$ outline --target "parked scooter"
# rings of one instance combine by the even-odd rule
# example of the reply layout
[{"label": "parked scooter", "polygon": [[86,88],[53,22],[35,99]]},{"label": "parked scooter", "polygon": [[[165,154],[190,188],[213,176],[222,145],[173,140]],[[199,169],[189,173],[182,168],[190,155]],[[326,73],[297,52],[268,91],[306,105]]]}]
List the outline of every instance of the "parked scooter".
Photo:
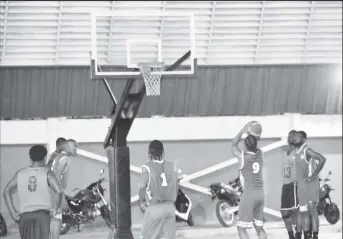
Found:
[{"label": "parked scooter", "polygon": [[319,216],[320,215],[324,215],[327,221],[331,224],[336,224],[340,218],[340,211],[336,203],[331,202],[330,192],[334,190],[329,183],[330,181],[329,175],[330,176],[333,174],[330,170],[327,177],[323,179],[319,179],[321,184],[320,187],[320,199],[317,208]]},{"label": "parked scooter", "polygon": [[112,225],[110,217],[110,207],[106,201],[104,195],[105,189],[101,185],[102,182],[104,182],[105,178],[100,178],[104,172],[103,168],[100,172],[99,180],[90,184],[87,188],[82,190],[78,189],[73,190],[80,190],[77,194],[72,197],[66,196],[66,199],[69,207],[67,210],[63,210],[62,215],[62,223],[60,235],[64,235],[69,231],[71,227],[76,226],[78,227],[78,231],[80,231],[80,224],[92,223],[96,217],[101,215],[108,227],[111,227]]},{"label": "parked scooter", "polygon": [[214,183],[210,185],[210,189],[212,196],[212,200],[218,198],[219,200],[216,205],[216,213],[218,220],[222,226],[226,227],[230,227],[234,225],[237,219],[238,213],[238,208],[240,201],[240,197],[243,191],[243,188],[238,177],[227,184],[223,183]]},{"label": "parked scooter", "polygon": [[[178,195],[175,204],[176,210],[175,215],[176,213],[176,221],[179,222],[183,222],[181,221],[188,222],[186,223],[190,226],[194,226],[194,223],[193,218],[191,213],[192,203],[191,199],[179,188],[178,193]],[[178,180],[180,181],[184,176],[182,173],[181,169],[178,169]]]},{"label": "parked scooter", "polygon": [[7,234],[7,228],[6,223],[2,215],[0,213],[0,237],[5,237]]}]

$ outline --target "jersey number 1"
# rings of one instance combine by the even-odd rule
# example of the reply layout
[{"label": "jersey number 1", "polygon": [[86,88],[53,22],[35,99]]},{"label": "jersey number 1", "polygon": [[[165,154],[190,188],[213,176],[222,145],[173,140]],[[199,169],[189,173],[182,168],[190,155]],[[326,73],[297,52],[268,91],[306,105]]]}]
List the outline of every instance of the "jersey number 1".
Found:
[{"label": "jersey number 1", "polygon": [[160,178],[161,176],[162,180],[161,186],[165,187],[168,186],[166,177],[165,173],[161,173]]}]

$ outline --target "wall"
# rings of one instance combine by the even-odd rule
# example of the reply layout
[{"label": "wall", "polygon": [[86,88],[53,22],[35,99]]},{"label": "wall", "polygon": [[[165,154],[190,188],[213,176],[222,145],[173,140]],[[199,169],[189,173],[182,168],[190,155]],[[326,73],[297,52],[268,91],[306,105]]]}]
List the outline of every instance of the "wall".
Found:
[{"label": "wall", "polygon": [[[231,153],[229,149],[230,141],[226,140],[207,141],[203,140],[202,141],[164,142],[168,160],[174,161],[186,174],[190,174],[223,161],[232,157]],[[309,144],[315,149],[324,154],[328,160],[322,174],[325,174],[330,168],[333,172],[332,179],[332,186],[337,190],[332,193],[333,200],[341,205],[342,201],[342,151],[341,147],[342,143],[342,138],[325,138],[321,139],[313,139],[309,140]],[[266,202],[267,206],[273,209],[278,210],[280,206],[280,201],[282,177],[281,161],[283,157],[281,149],[276,149],[266,154],[265,164],[266,164],[265,174],[266,188]],[[79,156],[71,160],[70,166],[71,174],[67,191],[69,194],[75,187],[83,188],[98,177],[98,172],[104,167],[108,173],[107,164]],[[17,169],[30,165],[27,156],[29,146],[25,146],[21,145],[17,146],[11,146],[0,146],[1,154],[0,169],[1,167],[1,180],[0,189],[3,190],[5,186]],[[186,189],[193,201],[194,205],[193,211],[198,224],[215,220],[214,204],[208,196]],[[238,166],[229,167],[214,173],[200,178],[193,181],[195,184],[206,187],[213,182],[223,181],[226,182],[238,175]],[[148,142],[130,142],[131,165],[141,166],[146,160]],[[105,152],[99,143],[96,144],[81,144],[79,148],[105,156]],[[131,173],[131,196],[137,195],[138,190],[138,183],[139,175],[135,173]],[[133,223],[141,223],[142,215],[138,207],[137,203],[134,203],[132,212],[133,218]],[[1,213],[3,211],[7,221],[9,219],[5,205],[1,201]],[[261,146],[269,144],[276,140],[270,139],[261,141]],[[108,189],[108,181],[103,184]],[[105,196],[109,197],[108,190]]]},{"label": "wall", "polygon": [[[158,97],[145,97],[138,113],[138,117],[149,117],[153,115],[163,115],[167,117],[196,116],[262,115],[273,115],[287,112],[309,114],[337,114],[342,113],[342,80],[338,73],[342,71],[341,65],[271,65],[258,66],[223,66],[199,67],[196,80],[192,79],[162,79],[161,90],[162,94]],[[65,116],[73,117],[96,116],[108,116],[112,107],[112,103],[102,81],[90,80],[89,67],[1,67],[0,72],[0,118],[20,119],[58,117]],[[113,80],[109,79],[109,83],[117,99],[121,96],[126,80]],[[137,91],[138,87],[136,86],[132,89]]]}]

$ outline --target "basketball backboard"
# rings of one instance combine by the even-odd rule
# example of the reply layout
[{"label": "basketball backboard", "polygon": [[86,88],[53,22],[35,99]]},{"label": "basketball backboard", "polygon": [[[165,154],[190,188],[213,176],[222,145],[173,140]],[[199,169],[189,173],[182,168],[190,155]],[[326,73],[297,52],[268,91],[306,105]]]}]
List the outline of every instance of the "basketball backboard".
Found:
[{"label": "basketball backboard", "polygon": [[[163,70],[152,74],[158,74],[169,77],[195,77],[197,67],[195,41],[195,37],[194,14],[182,12],[168,13],[161,11],[157,12],[127,11],[119,11],[101,12],[95,11],[91,13],[91,31],[92,41],[91,56],[92,78],[98,79],[104,77],[115,79],[142,78],[138,65],[139,63],[156,62],[164,62],[166,66],[170,66],[186,53],[190,51],[190,57],[182,63],[180,67],[172,71]],[[109,71],[102,69],[100,72],[99,68],[105,66],[115,66],[113,70]]]}]

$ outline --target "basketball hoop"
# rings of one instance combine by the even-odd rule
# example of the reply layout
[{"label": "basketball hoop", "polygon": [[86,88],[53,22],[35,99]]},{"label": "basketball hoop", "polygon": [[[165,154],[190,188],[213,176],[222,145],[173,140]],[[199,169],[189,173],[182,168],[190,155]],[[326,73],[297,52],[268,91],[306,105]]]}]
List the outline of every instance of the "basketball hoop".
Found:
[{"label": "basketball hoop", "polygon": [[[159,74],[160,72],[164,70],[165,65],[164,62],[148,62],[146,63],[139,63],[138,66],[142,75],[144,79],[144,83],[146,88],[146,95],[149,96],[155,96],[160,95],[160,82],[162,75],[163,74]],[[156,73],[157,74],[152,74],[152,73]]]}]

